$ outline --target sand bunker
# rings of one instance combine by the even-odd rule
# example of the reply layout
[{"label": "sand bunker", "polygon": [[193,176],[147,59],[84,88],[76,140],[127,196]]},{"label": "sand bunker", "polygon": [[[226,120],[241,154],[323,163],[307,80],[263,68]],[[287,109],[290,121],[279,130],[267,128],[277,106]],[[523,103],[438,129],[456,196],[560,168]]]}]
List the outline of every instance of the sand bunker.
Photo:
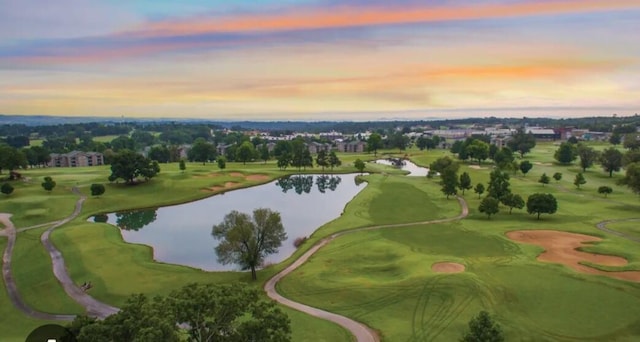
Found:
[{"label": "sand bunker", "polygon": [[477,170],[483,169],[487,169],[486,167],[482,167],[478,165],[470,165],[467,167],[474,169],[479,169]]},{"label": "sand bunker", "polygon": [[251,174],[253,175],[246,176],[245,179],[249,181],[264,181],[269,180],[269,177],[267,175],[259,174]]},{"label": "sand bunker", "polygon": [[243,174],[239,172],[232,172],[228,174],[232,177],[244,177],[244,174]]},{"label": "sand bunker", "polygon": [[235,182],[227,182],[222,186],[218,185],[214,186],[204,189],[206,191],[213,191],[213,192],[225,189],[232,188],[240,184],[241,183]]},{"label": "sand bunker", "polygon": [[559,231],[547,230],[528,230],[526,231],[513,231],[506,234],[507,237],[517,242],[538,245],[546,250],[537,257],[539,261],[563,264],[581,273],[602,275],[619,279],[637,282],[640,282],[640,271],[604,271],[580,264],[580,262],[586,262],[606,266],[623,266],[628,264],[627,260],[621,257],[584,252],[576,249],[589,245],[589,243],[603,240],[593,236]]},{"label": "sand bunker", "polygon": [[465,270],[465,266],[461,264],[457,263],[449,262],[437,262],[439,263],[434,263],[431,268],[434,272],[441,273],[460,273],[464,271]]},{"label": "sand bunker", "polygon": [[535,162],[532,164],[546,166],[550,166],[554,164],[550,163],[545,163],[539,162]]}]

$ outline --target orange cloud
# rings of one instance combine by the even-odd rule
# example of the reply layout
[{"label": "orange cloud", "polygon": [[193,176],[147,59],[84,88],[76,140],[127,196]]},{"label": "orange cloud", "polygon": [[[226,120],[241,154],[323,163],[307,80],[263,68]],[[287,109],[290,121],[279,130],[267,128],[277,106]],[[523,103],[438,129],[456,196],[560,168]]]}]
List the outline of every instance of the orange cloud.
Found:
[{"label": "orange cloud", "polygon": [[533,1],[510,4],[467,5],[446,7],[442,6],[388,7],[365,7],[341,6],[337,8],[320,8],[291,10],[284,13],[270,14],[243,14],[227,17],[218,17],[192,18],[180,20],[151,23],[136,30],[124,33],[142,36],[166,36],[222,32],[282,31],[312,29],[349,27],[392,24],[481,19],[516,17],[522,16],[576,13],[640,8],[640,3],[636,0],[603,1],[591,0],[567,0],[565,1]]}]

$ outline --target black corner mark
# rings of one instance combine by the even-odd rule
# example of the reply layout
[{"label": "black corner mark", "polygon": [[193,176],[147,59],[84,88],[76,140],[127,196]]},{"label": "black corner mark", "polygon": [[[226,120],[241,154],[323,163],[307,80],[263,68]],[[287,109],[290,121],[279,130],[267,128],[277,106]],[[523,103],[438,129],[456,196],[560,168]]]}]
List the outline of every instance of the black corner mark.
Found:
[{"label": "black corner mark", "polygon": [[54,324],[48,324],[39,327],[33,330],[27,337],[25,342],[76,342],[75,336],[67,329],[62,326]]}]

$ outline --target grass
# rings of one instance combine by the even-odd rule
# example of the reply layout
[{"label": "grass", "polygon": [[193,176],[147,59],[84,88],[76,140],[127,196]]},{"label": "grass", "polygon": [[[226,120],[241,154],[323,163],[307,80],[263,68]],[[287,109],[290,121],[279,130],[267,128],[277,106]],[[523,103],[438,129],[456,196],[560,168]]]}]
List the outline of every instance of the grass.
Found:
[{"label": "grass", "polygon": [[[605,240],[584,248],[588,251],[625,257],[630,265],[615,270],[640,269],[640,255],[636,243],[606,234],[594,228],[597,221],[637,217],[639,199],[625,188],[614,184],[619,174],[612,178],[596,167],[586,171],[587,184],[578,190],[572,183],[578,166],[557,166],[553,160],[554,143],[543,143],[525,157],[535,165],[527,176],[512,176],[512,190],[525,198],[533,192],[549,192],[558,198],[559,210],[555,215],[543,215],[540,222],[523,210],[515,210],[510,216],[504,208],[490,220],[476,210],[481,200],[470,191],[465,196],[471,209],[469,218],[458,222],[351,233],[337,239],[314,255],[310,261],[280,283],[279,291],[295,300],[343,314],[362,321],[379,330],[385,341],[458,340],[470,318],[483,309],[491,311],[503,326],[508,340],[635,340],[639,335],[640,285],[605,277],[580,274],[562,265],[542,263],[535,260],[542,248],[512,242],[503,235],[510,230],[531,229],[554,229],[598,236]],[[229,164],[224,177],[210,177],[211,172],[221,172],[213,165],[187,164],[187,172],[181,173],[176,164],[161,165],[162,173],[150,182],[131,187],[109,183],[104,197],[88,199],[81,217],[52,233],[53,242],[63,251],[72,278],[79,282],[90,280],[95,285],[90,294],[101,300],[119,306],[130,293],[164,294],[189,282],[250,282],[247,273],[205,272],[185,267],[154,262],[150,247],[125,243],[116,228],[108,225],[87,223],[86,218],[94,213],[153,206],[197,200],[213,193],[201,190],[228,181],[241,182],[243,187],[257,184],[228,174],[232,171],[264,174],[274,178],[297,170],[280,172],[271,160],[267,163]],[[456,216],[460,209],[455,199],[445,200],[436,179],[401,176],[401,171],[382,165],[368,163],[365,170],[383,173],[362,176],[369,184],[345,208],[343,215],[319,228],[290,259],[259,272],[257,286],[295,259],[321,238],[336,232],[371,225],[419,221]],[[21,226],[67,216],[76,198],[68,193],[71,186],[78,186],[86,194],[92,182],[104,183],[109,171],[107,167],[79,169],[37,169],[24,172],[35,180],[51,174],[60,186],[50,195],[45,194],[38,182],[20,184],[13,195],[0,200],[3,209],[14,213]],[[294,341],[318,340],[349,341],[351,336],[338,326],[285,308],[291,318]],[[459,262],[466,266],[466,272],[459,274],[436,274],[430,266],[437,261]],[[426,166],[447,151],[403,151],[417,164]],[[487,182],[491,164],[485,163],[480,170],[463,164],[460,172],[468,171],[474,184]],[[344,154],[342,166],[335,172],[354,172],[353,161],[376,159],[372,154]],[[544,171],[550,176],[555,172],[563,172],[563,180],[543,186],[536,181]],[[595,191],[599,185],[611,185],[615,192],[606,199]],[[42,264],[46,258],[19,256],[22,263]],[[37,305],[73,310],[65,301],[57,304],[52,301]],[[615,223],[610,228],[633,232],[632,223]],[[36,247],[20,234],[19,239],[23,252]],[[43,272],[34,283],[47,284],[52,277]],[[378,158],[387,153],[397,155],[397,151],[379,151]],[[317,173],[319,169],[308,169],[307,173]],[[40,296],[34,290],[28,297]],[[25,274],[20,274],[21,279],[31,279]],[[34,230],[34,241],[40,235]],[[17,336],[17,327],[11,336]]]}]

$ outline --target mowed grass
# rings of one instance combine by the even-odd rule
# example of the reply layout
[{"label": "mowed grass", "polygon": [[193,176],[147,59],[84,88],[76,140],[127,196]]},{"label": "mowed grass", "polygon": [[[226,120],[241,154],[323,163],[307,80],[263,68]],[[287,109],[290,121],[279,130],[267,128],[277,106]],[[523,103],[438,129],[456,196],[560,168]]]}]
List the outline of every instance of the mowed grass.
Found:
[{"label": "mowed grass", "polygon": [[[2,341],[13,342],[23,342],[32,330],[42,325],[49,324],[59,324],[59,322],[55,322],[33,319],[26,316],[15,308],[8,297],[4,282],[4,278],[0,277],[1,290],[0,295],[0,338]],[[7,241],[6,237],[0,237],[0,251],[4,251]]]}]

